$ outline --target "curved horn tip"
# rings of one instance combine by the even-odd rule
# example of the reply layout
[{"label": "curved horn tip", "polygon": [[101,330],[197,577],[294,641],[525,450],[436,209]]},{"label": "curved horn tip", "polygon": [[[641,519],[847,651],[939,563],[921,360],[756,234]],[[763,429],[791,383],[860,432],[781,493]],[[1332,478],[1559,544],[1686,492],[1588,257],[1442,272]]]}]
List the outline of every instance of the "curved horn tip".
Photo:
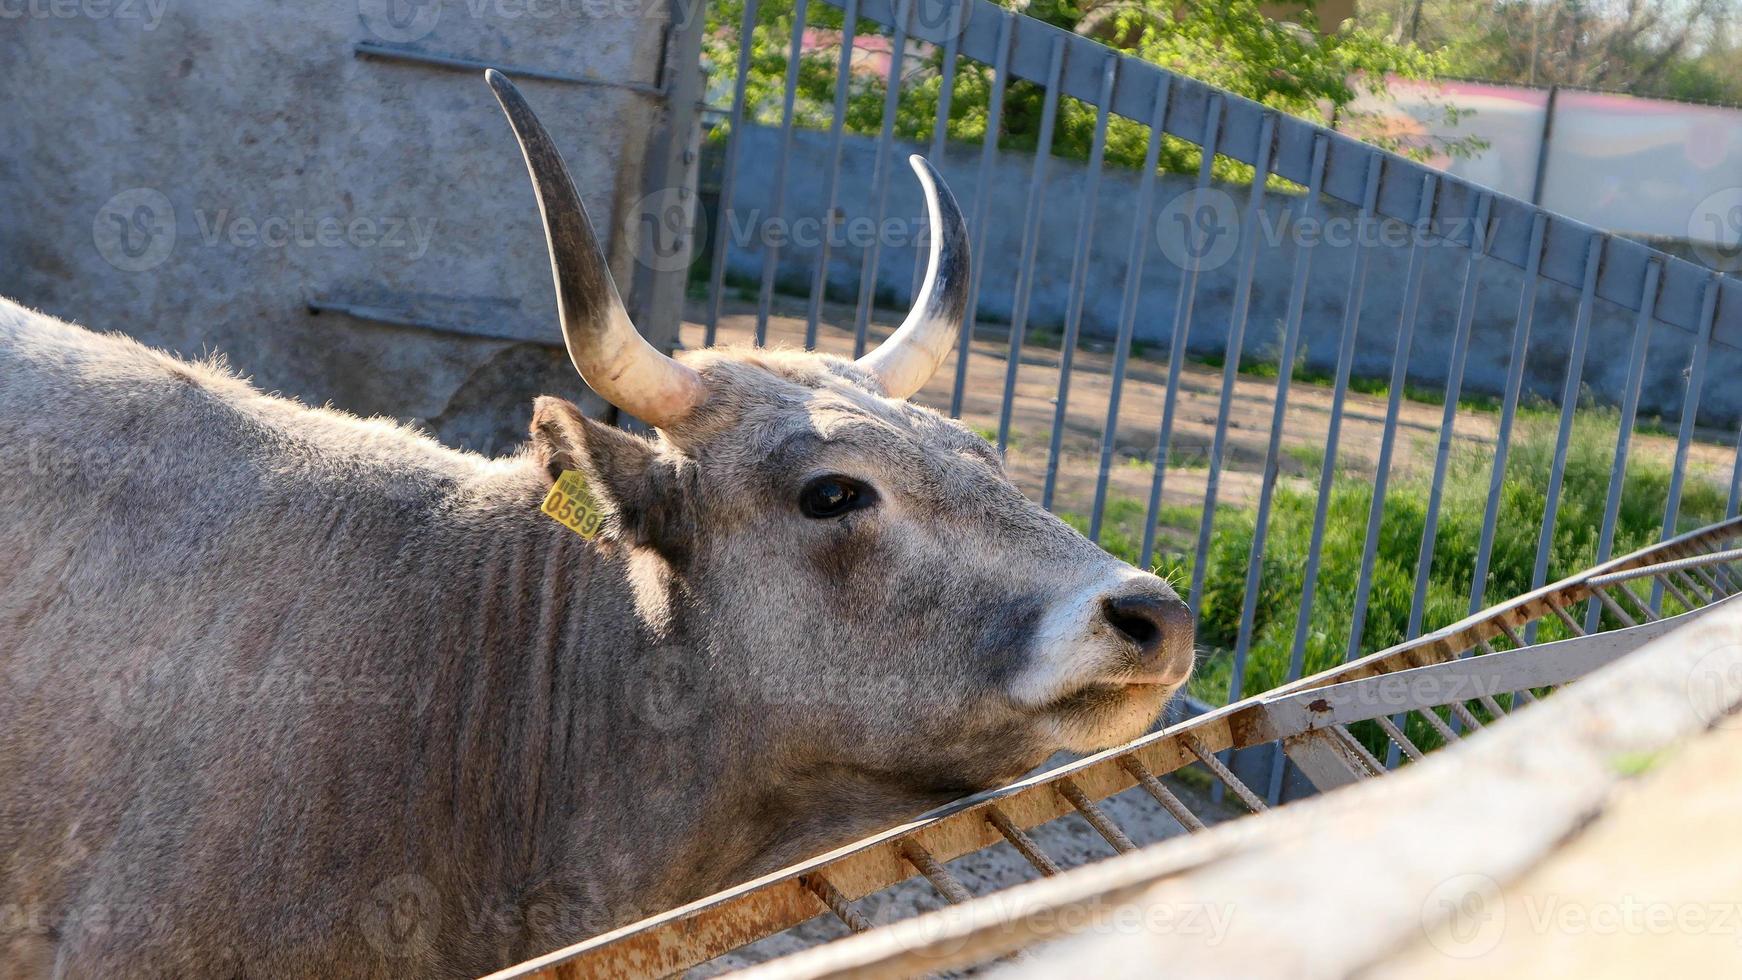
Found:
[{"label": "curved horn tip", "polygon": [[500,71],[486,68],[485,79],[506,114],[528,168],[539,203],[551,263],[564,341],[575,367],[589,386],[614,406],[659,428],[682,420],[707,397],[706,388],[697,372],[651,347],[634,326],[620,298],[582,202],[556,146],[517,87]]},{"label": "curved horn tip", "polygon": [[494,68],[486,68],[484,72],[484,79],[494,92],[500,95],[505,92],[518,91],[511,81],[502,73]]},{"label": "curved horn tip", "polygon": [[957,344],[968,300],[969,247],[961,211],[936,168],[925,157],[913,153],[908,160],[924,192],[932,237],[926,274],[912,310],[897,331],[881,345],[857,361],[877,376],[890,396],[904,399],[920,389]]}]

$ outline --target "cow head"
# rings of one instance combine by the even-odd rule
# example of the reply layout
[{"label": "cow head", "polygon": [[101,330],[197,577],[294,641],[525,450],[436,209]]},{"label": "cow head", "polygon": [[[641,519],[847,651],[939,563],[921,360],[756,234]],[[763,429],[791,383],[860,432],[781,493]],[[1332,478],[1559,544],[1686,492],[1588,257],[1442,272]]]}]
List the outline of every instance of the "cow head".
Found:
[{"label": "cow head", "polygon": [[716,695],[739,704],[759,762],[795,779],[853,780],[869,794],[942,797],[1007,781],[1062,747],[1087,752],[1146,732],[1192,668],[1192,626],[1185,606],[1163,580],[1118,561],[1018,492],[990,444],[958,422],[904,400],[926,381],[955,344],[968,297],[968,249],[961,211],[928,162],[912,157],[931,212],[930,260],[919,301],[893,337],[857,361],[801,351],[711,348],[668,358],[642,340],[621,304],[583,207],[551,141],[513,85],[493,72],[489,79],[522,145],[544,217],[568,351],[587,383],[611,403],[657,428],[649,440],[585,418],[567,401],[543,397],[535,409],[533,451],[552,477],[566,469],[584,472],[608,514],[604,534],[635,557],[644,620],[688,619],[689,654],[704,661]]}]

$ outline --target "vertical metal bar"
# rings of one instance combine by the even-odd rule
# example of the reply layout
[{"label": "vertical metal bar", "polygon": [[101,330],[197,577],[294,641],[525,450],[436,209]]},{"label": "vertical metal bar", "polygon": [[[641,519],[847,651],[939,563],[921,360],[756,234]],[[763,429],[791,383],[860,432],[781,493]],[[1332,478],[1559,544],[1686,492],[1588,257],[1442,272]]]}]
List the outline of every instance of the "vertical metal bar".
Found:
[{"label": "vertical metal bar", "polygon": [[1074,257],[1066,320],[1062,341],[1060,365],[1041,506],[1051,511],[1055,491],[1067,411],[1072,365],[1080,328],[1090,262],[1099,186],[1104,160],[1105,143],[1110,116],[1110,108],[1120,57],[1109,52],[1097,106],[1097,116],[1078,220],[1076,253]]},{"label": "vertical metal bar", "polygon": [[[1355,252],[1348,283],[1324,457],[1319,478],[1314,520],[1303,577],[1302,591],[1286,681],[1296,680],[1304,674],[1304,661],[1329,506],[1333,491],[1341,428],[1359,323],[1363,304],[1378,191],[1383,172],[1384,156],[1376,152],[1370,155],[1362,204],[1356,222]],[[1279,803],[1286,756],[1278,754],[1273,763],[1267,798],[1274,804]]]},{"label": "vertical metal bar", "polygon": [[[1541,588],[1546,582],[1549,559],[1552,551],[1567,455],[1573,430],[1595,301],[1596,286],[1604,257],[1607,236],[1595,235],[1589,244],[1566,373],[1561,391],[1559,424],[1556,445],[1545,495],[1545,507],[1532,576],[1532,590]],[[1525,628],[1526,644],[1534,644],[1539,622],[1533,619]]]},{"label": "vertical metal bar", "polygon": [[900,99],[900,90],[912,0],[901,0],[891,38],[891,60],[887,76],[880,137],[878,142],[873,181],[875,186],[875,233],[870,246],[862,252],[855,325],[853,357],[857,358],[865,352],[867,331],[877,292],[879,266],[890,176],[890,155],[893,145],[893,131]]},{"label": "vertical metal bar", "polygon": [[729,131],[722,176],[714,252],[710,277],[708,311],[704,334],[704,346],[712,346],[715,342],[723,294],[723,280],[729,243],[737,161],[742,140],[746,92],[759,0],[744,0],[743,20],[740,28],[736,78],[732,105],[729,115]]},{"label": "vertical metal bar", "polygon": [[[1310,278],[1315,242],[1304,239],[1297,241],[1288,303],[1285,314],[1284,336],[1259,500],[1246,573],[1244,595],[1231,676],[1229,704],[1241,699],[1247,658],[1250,648],[1261,581],[1263,556],[1266,544],[1269,514],[1277,481],[1294,358],[1297,350],[1306,291]],[[1319,203],[1328,149],[1328,137],[1320,135],[1315,137],[1307,191],[1301,202],[1301,224],[1308,226],[1319,218]]]},{"label": "vertical metal bar", "polygon": [[1409,640],[1420,635],[1437,539],[1437,526],[1454,434],[1455,425],[1480,279],[1480,270],[1485,259],[1492,195],[1484,193],[1478,196],[1471,226],[1471,238],[1464,262],[1464,279],[1445,391],[1445,400],[1428,503],[1425,515],[1414,588],[1406,635]]},{"label": "vertical metal bar", "polygon": [[1540,133],[1538,155],[1530,200],[1532,204],[1540,206],[1543,193],[1545,189],[1554,115],[1558,99],[1559,85],[1550,85],[1546,99],[1543,124]]},{"label": "vertical metal bar", "polygon": [[[1677,445],[1668,493],[1662,535],[1666,540],[1674,536],[1691,440],[1701,397],[1718,296],[1722,287],[1722,277],[1715,275],[1706,281],[1700,324],[1692,351],[1678,433]],[[1661,609],[1662,581],[1654,581],[1650,602],[1653,612]]]},{"label": "vertical metal bar", "polygon": [[1053,43],[1050,58],[1037,143],[1032,165],[1012,317],[1009,331],[1006,375],[1002,394],[997,435],[997,446],[1001,454],[1007,449],[1014,394],[1019,369],[1040,235],[1040,226],[1044,213],[1046,179],[1060,93],[1060,80],[1066,51],[1065,36],[1058,36]]},{"label": "vertical metal bar", "polygon": [[806,349],[816,349],[821,309],[827,293],[831,234],[837,208],[845,110],[851,79],[852,54],[855,49],[859,0],[845,0],[840,56],[837,72],[830,136],[830,158],[826,181],[826,205],[822,219],[822,229],[807,311],[806,331],[804,345]]},{"label": "vertical metal bar", "polygon": [[1489,490],[1473,576],[1469,612],[1473,615],[1484,608],[1489,563],[1493,546],[1513,427],[1520,395],[1540,276],[1540,270],[1547,215],[1539,211],[1534,216],[1531,228],[1529,249],[1515,325]]},{"label": "vertical metal bar", "polygon": [[[1176,408],[1180,374],[1183,365],[1195,302],[1195,293],[1198,274],[1197,263],[1186,263],[1189,267],[1181,270],[1170,347],[1167,383],[1163,396],[1164,407],[1152,469],[1152,479],[1139,565],[1144,568],[1151,568],[1174,414]],[[1223,105],[1221,94],[1212,94],[1205,111],[1205,131],[1201,145],[1201,159],[1196,185],[1197,191],[1202,192],[1210,186],[1214,158],[1217,150]]]},{"label": "vertical metal bar", "polygon": [[1739,423],[1737,441],[1733,455],[1732,476],[1725,513],[1726,518],[1737,516],[1739,512],[1739,505],[1742,505],[1742,423]]},{"label": "vertical metal bar", "polygon": [[[1251,294],[1257,258],[1258,224],[1273,160],[1276,117],[1267,113],[1263,119],[1254,156],[1255,170],[1241,231],[1241,263],[1226,347],[1218,414],[1212,441],[1190,590],[1187,600],[1194,620],[1200,612],[1202,587],[1207,570],[1207,560],[1217,501],[1227,429],[1243,349],[1244,335],[1249,316]],[[1281,373],[1286,374],[1289,366],[1285,364]]]},{"label": "vertical metal bar", "polygon": [[1171,75],[1159,73],[1151,108],[1148,141],[1128,249],[1123,293],[1112,367],[1107,415],[1102,434],[1095,492],[1090,521],[1089,539],[1099,543],[1109,484],[1112,458],[1116,448],[1122,389],[1135,325],[1136,309],[1151,231],[1149,224],[1153,207],[1155,182],[1169,101]]},{"label": "vertical metal bar", "polygon": [[[967,0],[946,0],[950,9],[951,25],[946,38],[940,64],[940,88],[929,155],[932,162],[941,166],[944,154],[952,103],[960,37],[965,25],[964,17],[969,7]],[[910,290],[910,296],[918,297],[928,259],[927,251],[916,248]],[[923,7],[921,17],[924,23]]]},{"label": "vertical metal bar", "polygon": [[[1662,266],[1661,261],[1653,260],[1647,265],[1629,361],[1629,370],[1603,522],[1594,564],[1600,565],[1610,558],[1625,478],[1627,459],[1643,383],[1643,377]],[[1587,606],[1586,628],[1589,633],[1597,630],[1600,606],[1595,602]]]},{"label": "vertical metal bar", "polygon": [[782,106],[780,148],[775,163],[773,195],[769,213],[777,234],[765,238],[763,245],[763,266],[759,291],[754,344],[759,347],[765,344],[779,250],[777,243],[782,237],[784,218],[786,184],[793,139],[793,117],[798,76],[802,60],[805,27],[807,23],[808,0],[793,0],[793,24],[789,45]]},{"label": "vertical metal bar", "polygon": [[1424,175],[1414,230],[1402,309],[1396,334],[1387,410],[1376,472],[1345,660],[1352,660],[1359,654],[1369,599],[1391,457],[1394,447],[1414,328],[1419,306],[1422,277],[1437,189],[1436,175]]},{"label": "vertical metal bar", "polygon": [[977,184],[975,192],[973,220],[970,229],[972,254],[982,256],[981,260],[973,263],[970,272],[970,297],[963,326],[958,339],[957,362],[950,407],[950,417],[959,418],[962,412],[969,357],[977,319],[979,299],[986,265],[984,258],[992,171],[996,158],[1016,14],[999,10],[999,31]]}]

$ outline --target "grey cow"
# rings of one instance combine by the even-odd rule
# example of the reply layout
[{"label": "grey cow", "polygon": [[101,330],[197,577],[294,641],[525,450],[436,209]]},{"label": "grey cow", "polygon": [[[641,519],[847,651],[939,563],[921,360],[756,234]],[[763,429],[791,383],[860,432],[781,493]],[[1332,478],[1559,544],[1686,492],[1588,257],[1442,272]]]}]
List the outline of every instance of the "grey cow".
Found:
[{"label": "grey cow", "polygon": [[[650,440],[586,418],[560,398],[537,400],[527,448],[501,460],[450,450],[407,428],[267,396],[217,365],[185,362],[117,336],[100,336],[0,300],[0,811],[0,976],[365,977],[474,975],[696,898],[1018,775],[1062,748],[1093,750],[1142,734],[1191,669],[1192,627],[1183,605],[1163,581],[1113,559],[1017,492],[988,444],[959,423],[907,402],[952,347],[964,312],[969,263],[960,211],[927,163],[914,158],[932,216],[931,256],[921,298],[896,335],[859,361],[796,351],[709,348],[671,359],[644,343],[625,314],[576,192],[550,140],[512,84],[489,76],[524,151],[545,220],[565,339],[580,374],[605,399],[658,428]],[[583,537],[540,509],[562,473],[585,483]]]}]

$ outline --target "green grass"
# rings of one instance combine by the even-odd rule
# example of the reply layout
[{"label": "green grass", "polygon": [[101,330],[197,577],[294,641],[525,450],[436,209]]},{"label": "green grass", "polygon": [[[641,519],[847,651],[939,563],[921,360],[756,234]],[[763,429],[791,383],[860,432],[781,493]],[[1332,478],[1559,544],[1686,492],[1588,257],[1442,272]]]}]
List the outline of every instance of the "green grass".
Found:
[{"label": "green grass", "polygon": [[[1249,695],[1287,682],[1318,494],[1299,481],[1283,481],[1274,497],[1242,692]],[[1367,475],[1340,475],[1334,480],[1305,645],[1303,674],[1309,675],[1345,662],[1373,488]],[[1521,414],[1502,488],[1483,606],[1529,592],[1556,434],[1552,415],[1534,412]],[[1436,629],[1467,616],[1493,461],[1492,446],[1466,443],[1455,448],[1444,492],[1424,608],[1423,630]],[[1406,639],[1428,501],[1431,466],[1418,466],[1412,474],[1393,478],[1386,494],[1365,624],[1357,655],[1382,649]],[[1227,701],[1256,520],[1252,509],[1218,507],[1209,551],[1198,626],[1200,666],[1190,688],[1194,696],[1215,704]],[[1581,410],[1569,450],[1549,564],[1549,581],[1595,564],[1619,417],[1613,410]],[[1670,473],[1669,461],[1635,455],[1627,470],[1611,555],[1623,554],[1660,539]],[[1158,517],[1157,572],[1171,574],[1185,592],[1198,523],[1197,508],[1169,506]],[[1102,547],[1128,561],[1139,561],[1145,509],[1138,500],[1113,500],[1103,517]],[[1695,474],[1685,482],[1677,529],[1688,530],[1723,518],[1727,488]],[[1407,731],[1424,749],[1439,741],[1425,723],[1413,717]],[[1543,622],[1541,640],[1566,635],[1558,621]],[[1378,751],[1383,737],[1371,731],[1358,733]],[[1072,514],[1064,517],[1082,529],[1087,522]]]},{"label": "green grass", "polygon": [[1316,475],[1322,469],[1325,459],[1325,449],[1323,445],[1316,443],[1305,443],[1283,447],[1283,453],[1298,464],[1307,474]]}]

